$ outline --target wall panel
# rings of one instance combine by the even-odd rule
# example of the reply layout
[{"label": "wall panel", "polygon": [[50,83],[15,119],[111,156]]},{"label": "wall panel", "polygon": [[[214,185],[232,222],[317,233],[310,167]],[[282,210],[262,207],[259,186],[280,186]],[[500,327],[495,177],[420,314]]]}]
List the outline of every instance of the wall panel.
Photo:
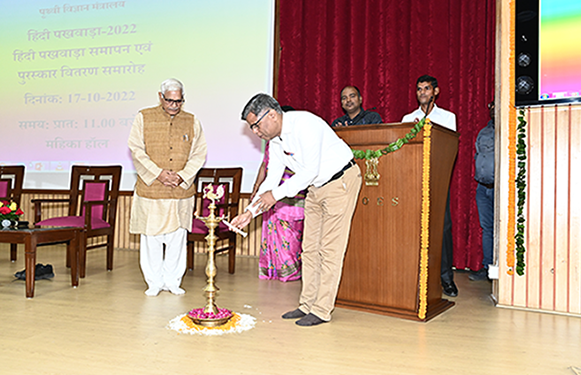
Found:
[{"label": "wall panel", "polygon": [[[139,235],[129,234],[129,223],[131,208],[131,204],[132,192],[122,192],[119,198],[117,211],[116,228],[115,248],[134,250],[139,250]],[[260,245],[262,224],[262,220],[260,216],[251,222],[246,230],[250,234],[245,238],[238,236],[237,245],[237,255],[246,256],[258,256]],[[22,208],[24,212],[23,220],[26,220],[32,223],[34,219],[34,211],[31,203],[31,199],[40,198],[68,198],[68,195],[62,193],[62,191],[48,191],[44,192],[31,190],[25,190],[22,199]],[[59,216],[63,216],[68,214],[68,204],[52,204],[46,206],[47,210],[43,209],[43,219]],[[241,194],[240,207],[245,208],[249,201],[249,194]],[[201,244],[195,244],[195,252],[203,252],[206,248]],[[98,238],[89,243],[98,243]]]},{"label": "wall panel", "polygon": [[[526,268],[524,276],[510,276],[501,271],[500,277],[501,289],[507,294],[499,295],[499,303],[503,305],[538,310],[575,314],[581,314],[581,285],[580,278],[581,260],[581,200],[574,188],[581,185],[581,106],[543,107],[527,108],[527,138],[528,148],[526,226]],[[498,249],[502,267],[506,262],[506,247]],[[503,203],[499,204],[499,211],[503,211]]]},{"label": "wall panel", "polygon": [[571,113],[569,121],[570,139],[569,146],[570,161],[569,206],[570,212],[568,224],[568,247],[570,250],[568,258],[568,270],[569,301],[568,311],[581,315],[581,209],[581,195],[579,192],[581,188],[581,153],[579,150],[581,143],[581,108],[577,107]]},{"label": "wall panel", "polygon": [[526,108],[527,130],[527,188],[525,245],[526,249],[526,267],[524,276],[508,275],[507,258],[508,243],[508,207],[517,204],[509,201],[508,189],[514,182],[509,179],[510,170],[514,167],[510,164],[508,148],[509,140],[508,122],[510,113],[515,110],[511,103],[511,92],[514,88],[510,62],[514,57],[511,51],[514,40],[511,31],[514,21],[511,11],[512,0],[497,0],[497,52],[499,56],[496,62],[497,140],[497,170],[495,186],[500,186],[496,194],[495,220],[497,224],[496,239],[496,252],[499,263],[499,280],[494,282],[493,293],[500,306],[577,315],[581,316],[581,198],[577,191],[581,188],[581,104]]}]

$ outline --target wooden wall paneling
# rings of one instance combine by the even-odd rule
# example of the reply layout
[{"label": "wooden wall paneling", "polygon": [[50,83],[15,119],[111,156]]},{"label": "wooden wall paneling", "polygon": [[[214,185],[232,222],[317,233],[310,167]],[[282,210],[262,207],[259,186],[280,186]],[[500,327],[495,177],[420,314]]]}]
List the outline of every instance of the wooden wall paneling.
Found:
[{"label": "wooden wall paneling", "polygon": [[262,216],[255,218],[252,222],[253,227],[251,232],[252,236],[251,244],[249,242],[248,252],[246,255],[250,256],[254,256],[258,257],[260,252],[261,243],[262,237]]},{"label": "wooden wall paneling", "polygon": [[[245,230],[249,235],[245,238],[240,237],[242,245],[239,249],[240,255],[249,256],[259,256],[262,232],[262,216],[259,216],[254,219],[251,222]],[[247,193],[245,197],[241,198],[241,203],[239,209],[241,213],[244,209],[250,202],[249,195],[248,197]]]},{"label": "wooden wall paneling", "polygon": [[569,118],[569,136],[570,138],[568,146],[570,150],[569,174],[570,178],[569,185],[569,205],[570,209],[568,225],[569,229],[568,236],[569,245],[568,272],[568,285],[569,299],[568,312],[572,313],[581,314],[581,206],[581,195],[579,192],[581,184],[581,106],[570,107]]},{"label": "wooden wall paneling", "polygon": [[555,253],[554,276],[554,310],[561,312],[568,312],[569,287],[569,278],[568,274],[569,268],[568,262],[570,249],[569,244],[569,187],[570,176],[569,173],[570,146],[569,130],[570,106],[561,106],[554,109],[555,133],[555,159],[556,163],[555,168],[555,194],[554,247]]},{"label": "wooden wall paneling", "polygon": [[[245,230],[248,234],[247,238],[241,237],[238,238],[238,250],[236,250],[240,252],[240,255],[245,255],[250,253],[250,242],[253,237],[253,232],[252,230],[254,219]],[[247,198],[241,197],[239,206],[239,210],[243,210],[248,204],[249,199]]]},{"label": "wooden wall paneling", "polygon": [[509,0],[498,0],[497,7],[497,58],[495,62],[496,67],[495,88],[495,95],[497,116],[496,133],[500,138],[496,142],[500,146],[497,150],[498,156],[496,165],[495,185],[500,187],[495,193],[495,218],[498,222],[496,237],[498,241],[497,253],[498,257],[499,273],[495,298],[500,305],[513,306],[513,277],[507,275],[507,262],[506,251],[507,245],[508,195],[508,173],[509,169],[508,162],[508,127],[509,113],[512,108],[511,101],[511,85],[507,84],[511,78],[511,66],[508,62],[511,57],[511,40],[510,35],[513,22]]},{"label": "wooden wall paneling", "polygon": [[135,245],[139,243],[139,236],[135,235],[131,235],[129,232],[129,221],[131,209],[132,196],[120,196],[120,206],[118,210],[120,215],[119,219],[120,219],[117,223],[119,230],[119,244],[128,249],[138,249]]},{"label": "wooden wall paneling", "polygon": [[556,278],[557,240],[557,166],[559,150],[557,143],[557,134],[558,136],[556,116],[558,112],[556,106],[551,106],[544,109],[542,125],[543,127],[543,176],[542,180],[543,188],[543,225],[541,229],[543,232],[543,253],[541,259],[542,276],[541,287],[541,309],[555,310],[556,294]]},{"label": "wooden wall paneling", "polygon": [[[247,230],[248,234],[246,243],[244,248],[243,255],[257,255],[260,247],[261,240],[262,220],[262,215],[259,220],[253,220],[250,224]],[[244,207],[251,203],[249,198],[244,200]],[[258,225],[260,221],[260,226]]]},{"label": "wooden wall paneling", "polygon": [[[129,234],[129,225],[131,208],[132,196],[131,192],[121,192],[118,203],[116,226],[115,247],[117,249],[139,250],[139,235]],[[260,216],[251,221],[250,225],[246,229],[249,234],[246,238],[238,237],[237,255],[245,256],[258,257],[261,237],[262,220]],[[65,198],[69,196],[51,190],[41,194],[37,191],[24,191],[21,201],[21,207],[24,212],[23,219],[32,223],[34,219],[34,213],[31,199],[42,198]],[[68,204],[53,204],[47,205],[43,211],[43,219],[59,216],[63,216],[68,214]],[[203,244],[195,244],[195,252],[199,253],[203,253],[206,249]],[[244,209],[248,203],[248,193],[241,200],[240,210]],[[88,244],[97,243],[103,239],[98,238]]]},{"label": "wooden wall paneling", "polygon": [[22,220],[32,222],[34,218],[34,214],[30,200],[31,199],[30,194],[23,192],[22,196],[21,197],[21,209],[22,209],[24,213],[22,217]]},{"label": "wooden wall paneling", "polygon": [[527,194],[526,231],[525,235],[527,240],[526,245],[526,267],[525,272],[526,286],[519,285],[518,291],[522,288],[523,292],[526,296],[526,302],[523,306],[531,308],[540,308],[541,252],[542,226],[542,183],[542,131],[541,123],[542,111],[539,109],[531,109],[528,114],[527,139],[528,152],[527,179]]},{"label": "wooden wall paneling", "polygon": [[122,219],[124,216],[124,211],[126,202],[126,198],[119,195],[117,205],[117,216],[120,220],[116,220],[115,237],[115,248],[121,248],[120,244],[121,245],[126,243],[126,238],[124,229],[124,220]]},{"label": "wooden wall paneling", "polygon": [[119,248],[135,250],[139,250],[139,243],[140,239],[139,235],[131,234],[129,232],[129,227],[132,199],[132,195],[124,194],[125,195],[120,195],[118,205],[118,216],[116,224],[117,228],[116,244],[115,247]]},{"label": "wooden wall paneling", "polygon": [[511,102],[512,76],[510,60],[514,58],[511,54],[511,25],[515,22],[511,13],[511,0],[499,0],[497,8],[497,34],[496,85],[498,146],[496,184],[500,187],[496,193],[497,251],[500,270],[498,282],[493,283],[493,293],[499,305],[536,310],[581,315],[581,197],[576,188],[581,186],[581,105],[535,107],[528,109],[527,144],[528,148],[526,220],[525,242],[526,246],[526,268],[524,277],[506,275],[508,207],[515,203],[508,200],[508,187],[515,182],[509,180],[508,149],[508,121],[510,112],[514,110]]},{"label": "wooden wall paneling", "polygon": [[541,221],[542,219],[541,232],[542,237],[541,244],[541,276],[540,307],[543,309],[554,310],[555,264],[555,195],[556,151],[557,153],[555,138],[556,135],[554,118],[555,114],[553,107],[544,107],[541,119],[542,145],[542,174],[540,182],[542,186]]}]

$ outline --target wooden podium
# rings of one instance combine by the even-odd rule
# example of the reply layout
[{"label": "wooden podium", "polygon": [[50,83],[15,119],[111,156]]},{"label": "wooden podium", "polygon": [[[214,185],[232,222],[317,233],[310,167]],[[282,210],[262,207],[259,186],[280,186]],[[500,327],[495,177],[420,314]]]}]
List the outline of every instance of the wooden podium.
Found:
[{"label": "wooden podium", "polygon": [[[377,166],[379,177],[378,186],[367,186],[364,178],[353,220],[349,242],[344,262],[343,273],[336,302],[337,306],[420,321],[427,321],[451,307],[455,304],[442,298],[440,275],[441,250],[446,200],[453,166],[458,151],[458,134],[438,125],[432,124],[428,153],[426,158],[429,162],[429,212],[424,231],[428,235],[427,254],[427,278],[420,282],[421,270],[422,199],[425,193],[422,186],[428,170],[423,171],[424,157],[424,130],[399,150],[380,157]],[[363,125],[336,129],[336,133],[355,150],[379,150],[407,134],[414,125],[410,123]],[[356,159],[364,177],[367,169],[365,160]]]}]

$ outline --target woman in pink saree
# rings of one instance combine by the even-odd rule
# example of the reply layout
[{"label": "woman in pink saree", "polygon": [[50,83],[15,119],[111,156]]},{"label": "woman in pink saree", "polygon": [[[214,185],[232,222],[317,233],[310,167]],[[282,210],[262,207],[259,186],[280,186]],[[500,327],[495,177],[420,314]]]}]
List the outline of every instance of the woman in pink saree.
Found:
[{"label": "woman in pink saree", "polygon": [[[275,279],[283,282],[301,279],[301,261],[305,191],[301,191],[295,198],[286,198],[277,202],[269,211],[262,213],[262,238],[259,259],[259,279]],[[266,173],[269,155],[269,146],[267,142],[263,162],[259,171],[252,196],[255,194]],[[284,173],[280,183],[291,177],[294,173],[287,168]]]}]

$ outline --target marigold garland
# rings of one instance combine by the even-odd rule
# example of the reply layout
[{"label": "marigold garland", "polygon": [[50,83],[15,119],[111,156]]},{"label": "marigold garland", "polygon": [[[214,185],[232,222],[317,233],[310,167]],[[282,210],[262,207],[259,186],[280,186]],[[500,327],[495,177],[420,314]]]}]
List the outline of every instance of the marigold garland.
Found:
[{"label": "marigold garland", "polygon": [[[515,245],[515,208],[514,204],[515,200],[515,171],[516,149],[516,111],[514,106],[515,100],[514,62],[515,52],[515,25],[513,21],[510,27],[510,41],[509,64],[509,78],[510,86],[509,91],[510,95],[508,127],[508,199],[507,242],[506,256],[507,272],[508,275],[514,275],[515,257],[514,251]],[[511,20],[515,19],[515,1],[510,1]]]},{"label": "marigold garland", "polygon": [[179,333],[194,334],[211,336],[222,335],[228,333],[239,333],[254,328],[257,319],[247,314],[240,314],[233,312],[232,318],[226,323],[217,327],[207,327],[195,324],[188,316],[187,314],[180,315],[173,319],[168,323],[167,328],[177,331]]},{"label": "marigold garland", "polygon": [[419,294],[419,306],[418,317],[422,320],[426,318],[427,302],[428,265],[429,255],[428,251],[429,243],[429,225],[430,203],[430,165],[431,143],[431,125],[428,118],[424,127],[422,175],[422,199],[421,222],[421,238],[420,261]]},{"label": "marigold garland", "polygon": [[355,159],[368,159],[379,158],[383,155],[396,151],[400,149],[411,140],[415,138],[426,122],[426,117],[424,117],[412,127],[408,133],[404,137],[400,138],[393,142],[383,149],[373,151],[369,149],[365,151],[361,150],[356,150],[352,149],[353,154]]}]

